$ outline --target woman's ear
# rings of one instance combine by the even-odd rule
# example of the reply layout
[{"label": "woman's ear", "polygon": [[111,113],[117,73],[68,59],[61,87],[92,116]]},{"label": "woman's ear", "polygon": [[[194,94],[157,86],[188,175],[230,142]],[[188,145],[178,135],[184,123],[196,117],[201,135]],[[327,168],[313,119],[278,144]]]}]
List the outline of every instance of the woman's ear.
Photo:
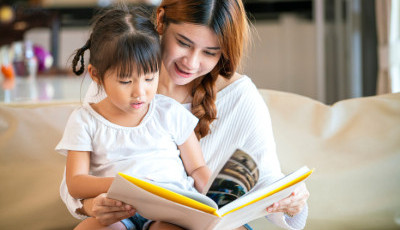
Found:
[{"label": "woman's ear", "polygon": [[97,71],[95,67],[93,65],[89,64],[88,67],[88,71],[90,76],[92,80],[98,84],[99,84],[99,80]]},{"label": "woman's ear", "polygon": [[165,22],[164,21],[165,11],[163,7],[159,7],[157,10],[156,19],[156,25],[157,33],[158,31],[159,35],[163,35],[164,30],[164,26]]}]

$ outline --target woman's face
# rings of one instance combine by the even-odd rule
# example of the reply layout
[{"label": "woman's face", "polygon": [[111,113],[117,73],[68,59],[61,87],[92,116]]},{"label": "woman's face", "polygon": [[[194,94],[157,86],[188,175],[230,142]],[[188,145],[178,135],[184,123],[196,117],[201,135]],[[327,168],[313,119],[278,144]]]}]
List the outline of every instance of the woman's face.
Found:
[{"label": "woman's face", "polygon": [[221,48],[219,44],[217,36],[211,29],[206,26],[187,23],[171,23],[165,28],[162,39],[162,58],[164,67],[170,78],[176,85],[184,85],[193,81],[193,80],[210,72],[216,65],[221,56]]}]

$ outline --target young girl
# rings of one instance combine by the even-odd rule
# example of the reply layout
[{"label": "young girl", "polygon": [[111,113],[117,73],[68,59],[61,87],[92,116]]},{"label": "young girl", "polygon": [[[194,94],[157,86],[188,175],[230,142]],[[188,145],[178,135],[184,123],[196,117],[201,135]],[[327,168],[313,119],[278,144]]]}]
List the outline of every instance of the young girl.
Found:
[{"label": "young girl", "polygon": [[[106,95],[103,100],[91,104],[85,103],[71,114],[61,140],[55,149],[67,156],[66,169],[60,192],[64,201],[68,193],[78,199],[94,197],[107,191],[118,171],[137,177],[144,178],[188,190],[194,190],[193,185],[200,191],[206,183],[210,174],[202,155],[199,143],[194,132],[198,119],[179,103],[165,96],[156,95],[161,59],[161,53],[158,34],[148,17],[141,10],[120,6],[109,10],[98,16],[94,23],[90,37],[84,46],[77,50],[73,63],[73,70],[78,76],[84,72],[84,64],[83,57],[86,50],[90,51],[88,72],[93,80]],[[119,229],[141,229],[147,220],[136,215],[113,225]],[[94,229],[102,227],[95,219],[86,220],[85,226]],[[76,69],[79,58],[81,63],[80,70]]]}]

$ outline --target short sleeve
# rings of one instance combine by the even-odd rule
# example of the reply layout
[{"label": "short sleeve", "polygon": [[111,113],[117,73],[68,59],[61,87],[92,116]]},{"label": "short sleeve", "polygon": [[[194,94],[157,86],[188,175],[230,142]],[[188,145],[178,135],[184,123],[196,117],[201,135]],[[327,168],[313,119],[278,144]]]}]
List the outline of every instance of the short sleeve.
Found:
[{"label": "short sleeve", "polygon": [[181,104],[173,99],[162,95],[157,95],[157,103],[158,109],[157,116],[160,121],[160,125],[165,128],[172,137],[174,141],[178,146],[183,144],[194,130],[199,120],[188,110]]},{"label": "short sleeve", "polygon": [[91,120],[87,113],[85,114],[84,108],[78,108],[71,114],[66,125],[61,141],[58,144],[55,149],[57,151],[63,155],[67,155],[68,150],[81,151],[92,151],[91,139],[90,130],[90,126]]},{"label": "short sleeve", "polygon": [[177,145],[181,145],[188,139],[190,135],[194,130],[198,122],[198,118],[193,115],[193,114],[180,104],[179,104],[175,107],[177,107],[174,111],[178,112],[177,116],[177,120],[175,128],[175,134],[174,138]]}]

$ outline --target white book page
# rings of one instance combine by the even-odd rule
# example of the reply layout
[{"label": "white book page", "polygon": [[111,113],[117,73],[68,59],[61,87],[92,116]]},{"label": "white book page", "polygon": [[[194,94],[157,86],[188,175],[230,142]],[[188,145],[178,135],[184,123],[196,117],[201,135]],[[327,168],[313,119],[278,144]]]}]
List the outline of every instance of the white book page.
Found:
[{"label": "white book page", "polygon": [[153,183],[155,184],[165,188],[169,190],[187,197],[192,199],[216,209],[218,209],[218,205],[210,198],[198,192],[195,192],[179,189],[175,187],[165,185],[167,184],[163,184]]},{"label": "white book page", "polygon": [[[287,175],[275,182],[266,187],[256,190],[254,190],[234,201],[224,206],[216,212],[221,216],[225,215],[224,214],[241,206],[249,203],[258,198],[263,196],[271,191],[272,191],[284,185],[289,182],[294,180],[310,171],[310,170],[307,166],[303,166],[303,167]],[[267,207],[266,205],[265,208]]]},{"label": "white book page", "polygon": [[299,186],[299,183],[298,183],[278,193],[274,194],[259,201],[237,210],[224,216],[221,220],[213,229],[220,230],[228,230],[237,228],[253,220],[263,217],[267,216],[269,214],[266,210],[266,207],[270,206],[275,202],[285,198],[290,195],[290,194],[295,188]]}]

